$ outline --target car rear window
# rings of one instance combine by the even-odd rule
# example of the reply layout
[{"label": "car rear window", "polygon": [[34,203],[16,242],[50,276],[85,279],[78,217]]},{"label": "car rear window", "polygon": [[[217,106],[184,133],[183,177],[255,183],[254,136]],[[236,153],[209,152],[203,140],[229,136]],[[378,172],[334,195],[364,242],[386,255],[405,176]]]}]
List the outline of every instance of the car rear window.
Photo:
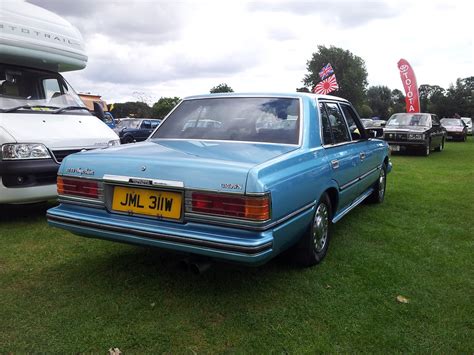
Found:
[{"label": "car rear window", "polygon": [[298,98],[281,98],[241,97],[221,98],[211,98],[184,100],[169,116],[160,126],[151,138],[182,139],[224,140],[290,144],[298,144],[299,140],[300,112]]}]

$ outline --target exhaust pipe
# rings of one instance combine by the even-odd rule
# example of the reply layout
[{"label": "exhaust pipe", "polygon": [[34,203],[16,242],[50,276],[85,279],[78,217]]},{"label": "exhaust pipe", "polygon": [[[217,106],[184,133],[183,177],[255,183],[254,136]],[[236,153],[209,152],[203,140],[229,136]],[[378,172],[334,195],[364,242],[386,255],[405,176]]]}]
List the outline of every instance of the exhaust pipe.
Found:
[{"label": "exhaust pipe", "polygon": [[179,261],[179,267],[184,270],[188,270],[197,275],[203,274],[206,271],[211,268],[211,263],[210,261],[206,259],[192,258],[185,258]]},{"label": "exhaust pipe", "polygon": [[212,264],[208,261],[204,260],[197,260],[189,264],[189,266],[191,271],[192,272],[196,275],[200,275],[204,273],[206,271],[210,269],[211,265]]}]

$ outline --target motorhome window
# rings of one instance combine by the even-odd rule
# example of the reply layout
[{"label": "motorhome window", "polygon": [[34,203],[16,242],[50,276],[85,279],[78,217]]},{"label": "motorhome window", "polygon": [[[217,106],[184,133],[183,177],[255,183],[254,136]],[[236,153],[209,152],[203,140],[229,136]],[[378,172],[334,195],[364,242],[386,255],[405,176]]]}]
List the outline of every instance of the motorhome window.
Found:
[{"label": "motorhome window", "polygon": [[[74,91],[58,73],[17,66],[11,65],[0,65],[0,110],[6,110],[17,107],[22,108],[13,112],[18,112],[31,111],[36,106],[42,106],[42,112],[47,112],[45,106],[49,106],[50,111],[68,106],[84,106],[83,102]],[[72,114],[88,114],[85,110],[83,111],[76,111]],[[64,111],[70,113],[72,112]]]},{"label": "motorhome window", "polygon": [[45,94],[47,100],[52,100],[50,99],[54,96],[58,96],[62,95],[58,80],[55,78],[49,78],[43,80],[43,86]]}]

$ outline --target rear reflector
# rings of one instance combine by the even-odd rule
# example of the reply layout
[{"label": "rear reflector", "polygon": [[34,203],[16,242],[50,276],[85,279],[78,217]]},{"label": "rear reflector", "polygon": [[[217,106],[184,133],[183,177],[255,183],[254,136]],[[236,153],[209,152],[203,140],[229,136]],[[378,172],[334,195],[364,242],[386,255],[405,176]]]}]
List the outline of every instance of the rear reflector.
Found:
[{"label": "rear reflector", "polygon": [[196,192],[193,192],[191,202],[191,212],[196,213],[204,213],[219,216],[232,217],[258,221],[265,221],[270,219],[270,199],[269,195],[253,197],[255,196],[237,196],[225,194]]},{"label": "rear reflector", "polygon": [[98,182],[82,179],[73,179],[65,178],[58,176],[57,181],[57,191],[59,195],[66,195],[97,199],[99,198],[99,186]]}]

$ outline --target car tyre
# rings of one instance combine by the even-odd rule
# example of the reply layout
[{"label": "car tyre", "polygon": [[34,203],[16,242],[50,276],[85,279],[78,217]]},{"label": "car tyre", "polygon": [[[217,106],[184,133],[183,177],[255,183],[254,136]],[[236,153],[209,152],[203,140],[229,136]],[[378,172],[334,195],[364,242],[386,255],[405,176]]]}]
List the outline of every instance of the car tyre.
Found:
[{"label": "car tyre", "polygon": [[430,143],[429,141],[425,147],[425,151],[424,149],[423,155],[427,157],[430,155]]},{"label": "car tyre", "polygon": [[386,164],[383,164],[380,170],[379,176],[377,180],[374,185],[374,189],[367,199],[368,202],[373,203],[381,203],[384,201],[386,189],[386,185],[387,169]]},{"label": "car tyre", "polygon": [[316,207],[311,224],[303,237],[295,249],[296,260],[303,266],[308,267],[318,264],[323,260],[328,250],[330,237],[331,211],[331,203],[327,194],[324,194],[320,199]]},{"label": "car tyre", "polygon": [[125,144],[133,143],[134,142],[134,138],[130,135],[127,135],[122,138],[122,143]]},{"label": "car tyre", "polygon": [[440,152],[444,150],[444,147],[445,141],[443,137],[441,144],[440,142],[440,145],[434,150]]}]

